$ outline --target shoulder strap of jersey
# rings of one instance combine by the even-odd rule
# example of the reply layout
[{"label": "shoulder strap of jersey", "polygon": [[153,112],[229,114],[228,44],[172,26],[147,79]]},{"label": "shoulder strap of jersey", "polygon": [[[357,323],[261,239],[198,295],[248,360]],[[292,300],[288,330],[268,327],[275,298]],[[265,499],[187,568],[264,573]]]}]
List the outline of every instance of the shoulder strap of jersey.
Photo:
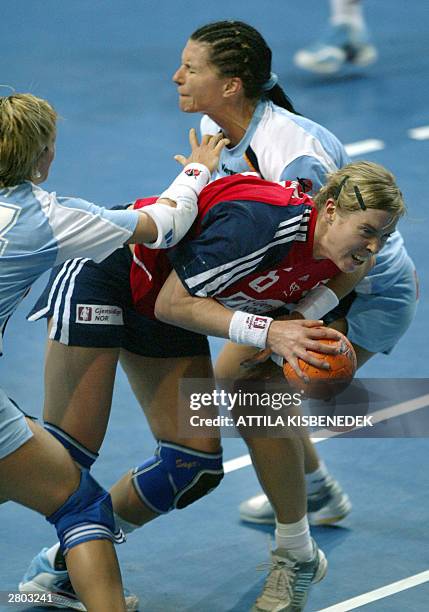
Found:
[{"label": "shoulder strap of jersey", "polygon": [[278,183],[264,180],[255,174],[249,172],[220,178],[207,185],[202,191],[199,197],[199,207],[201,212],[205,212],[217,203],[234,200],[245,200],[261,202],[277,206],[282,206],[306,204],[313,206],[313,201],[302,190],[298,181],[283,181]]}]

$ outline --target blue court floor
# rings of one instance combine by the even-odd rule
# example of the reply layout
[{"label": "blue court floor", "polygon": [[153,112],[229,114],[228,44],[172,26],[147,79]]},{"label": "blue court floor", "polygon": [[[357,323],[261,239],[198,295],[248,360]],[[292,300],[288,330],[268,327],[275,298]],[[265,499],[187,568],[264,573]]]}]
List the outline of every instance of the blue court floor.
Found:
[{"label": "blue court floor", "polygon": [[[429,378],[429,316],[427,251],[429,140],[429,3],[376,0],[365,2],[367,19],[381,57],[374,66],[326,79],[301,73],[292,63],[293,52],[313,39],[324,29],[329,8],[324,0],[258,2],[246,0],[208,2],[159,0],[44,2],[15,2],[3,0],[0,11],[0,83],[50,99],[61,115],[56,159],[47,187],[63,195],[77,195],[107,206],[159,192],[177,172],[172,156],[187,149],[187,129],[198,122],[198,117],[179,113],[172,77],[188,35],[200,24],[224,18],[237,18],[250,22],[264,34],[273,51],[275,72],[299,111],[330,128],[347,145],[377,140],[375,148],[367,143],[359,156],[384,164],[396,174],[410,212],[400,225],[408,250],[415,261],[421,284],[421,298],[415,322],[390,356],[376,356],[358,374],[368,378]],[[429,608],[429,440],[423,437],[335,439],[319,442],[318,450],[353,502],[353,511],[340,527],[314,529],[314,535],[329,557],[329,574],[323,582],[312,589],[308,611],[428,612]],[[226,439],[224,445],[227,474],[219,489],[187,509],[159,519],[132,535],[119,551],[125,585],[139,595],[144,612],[243,612],[250,609],[263,584],[264,574],[256,567],[267,560],[271,528],[247,526],[239,522],[237,505],[259,489],[251,466],[236,469],[228,462],[248,453],[239,439]],[[40,281],[7,327],[4,356],[0,361],[0,384],[29,412],[40,416],[43,399],[44,323],[26,323],[25,316],[44,283]],[[93,473],[106,487],[130,467],[139,464],[153,451],[153,439],[121,371],[118,376],[109,431]],[[14,591],[33,554],[56,541],[53,529],[40,516],[9,502],[0,507],[0,591]],[[213,354],[219,350],[220,341],[212,341]],[[0,87],[0,96],[9,91]]]}]

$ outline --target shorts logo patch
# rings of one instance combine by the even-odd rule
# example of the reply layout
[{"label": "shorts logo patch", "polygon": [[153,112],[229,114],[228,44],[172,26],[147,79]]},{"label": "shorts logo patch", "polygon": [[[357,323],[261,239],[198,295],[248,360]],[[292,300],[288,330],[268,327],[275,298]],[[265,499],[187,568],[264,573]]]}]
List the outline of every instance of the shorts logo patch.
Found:
[{"label": "shorts logo patch", "polygon": [[123,316],[122,309],[116,306],[106,305],[77,304],[76,309],[76,323],[83,324],[121,325],[123,325]]}]

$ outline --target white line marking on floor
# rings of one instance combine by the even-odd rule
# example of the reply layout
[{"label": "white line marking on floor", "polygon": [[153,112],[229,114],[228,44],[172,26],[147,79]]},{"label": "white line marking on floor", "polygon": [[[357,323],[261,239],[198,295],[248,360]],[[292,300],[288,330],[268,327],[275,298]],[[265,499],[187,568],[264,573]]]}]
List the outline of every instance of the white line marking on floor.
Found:
[{"label": "white line marking on floor", "polygon": [[[423,408],[429,405],[429,394],[424,395],[371,413],[367,416],[372,416],[372,423],[375,424],[388,419],[397,417]],[[251,460],[249,454],[224,462],[224,473],[232,472],[247,466],[251,465]],[[340,435],[344,432],[338,432],[326,430],[321,430],[316,433],[317,437],[311,439],[315,444]]]},{"label": "white line marking on floor", "polygon": [[[425,394],[425,395],[376,411],[366,416],[371,417],[371,422],[375,425],[383,421],[410,413],[426,407],[429,405],[429,394]],[[321,430],[316,433],[326,439],[341,435],[342,432],[338,432],[327,430]],[[364,426],[359,426],[354,428],[354,430],[360,429]]]},{"label": "white line marking on floor", "polygon": [[232,472],[247,466],[251,465],[251,459],[249,454],[245,454],[247,455],[240,456],[234,459],[224,462],[224,472],[227,473]]},{"label": "white line marking on floor", "polygon": [[417,586],[429,581],[429,570],[425,571],[374,590],[318,611],[319,612],[347,612],[376,601],[400,592]]},{"label": "white line marking on floor", "polygon": [[429,126],[420,126],[422,127],[415,128],[408,130],[408,136],[413,139],[418,140],[424,140],[429,139]]},{"label": "white line marking on floor", "polygon": [[377,139],[366,139],[368,140],[359,141],[354,143],[346,144],[345,147],[346,151],[349,156],[357,156],[362,155],[384,149],[386,144],[381,140]]}]

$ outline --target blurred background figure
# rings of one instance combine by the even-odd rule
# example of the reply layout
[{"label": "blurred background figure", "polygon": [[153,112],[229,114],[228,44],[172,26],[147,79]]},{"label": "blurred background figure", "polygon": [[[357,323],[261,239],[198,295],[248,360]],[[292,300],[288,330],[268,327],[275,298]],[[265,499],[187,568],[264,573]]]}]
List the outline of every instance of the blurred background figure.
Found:
[{"label": "blurred background figure", "polygon": [[377,58],[377,51],[370,39],[364,18],[361,0],[330,0],[330,14],[329,25],[324,34],[311,45],[298,51],[294,57],[295,64],[300,68],[314,73],[325,74],[336,74],[345,66],[353,65],[358,66],[367,66],[375,62]]}]

